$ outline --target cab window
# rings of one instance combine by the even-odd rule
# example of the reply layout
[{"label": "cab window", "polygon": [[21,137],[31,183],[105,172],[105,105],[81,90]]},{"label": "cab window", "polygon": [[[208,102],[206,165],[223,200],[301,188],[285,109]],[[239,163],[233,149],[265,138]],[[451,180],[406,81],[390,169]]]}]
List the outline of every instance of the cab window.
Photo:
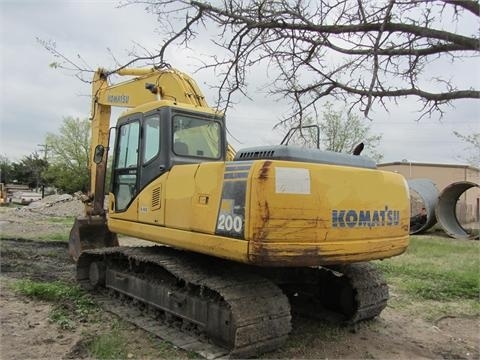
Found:
[{"label": "cab window", "polygon": [[157,156],[160,150],[160,117],[156,115],[146,118],[144,122],[144,135],[145,133],[144,141],[144,145],[143,164],[146,164]]},{"label": "cab window", "polygon": [[174,154],[181,156],[215,159],[219,159],[221,155],[221,127],[219,123],[215,121],[201,119],[183,115],[175,115],[173,118],[173,150]]},{"label": "cab window", "polygon": [[113,190],[116,201],[116,210],[121,211],[126,209],[137,192],[137,172],[138,162],[139,130],[140,128],[138,120],[134,122],[126,123],[119,128],[118,143],[116,154],[116,158],[114,170],[114,185]]},{"label": "cab window", "polygon": [[121,126],[120,131],[119,142],[117,156],[116,168],[129,168],[136,167],[138,162],[138,153],[139,131],[139,122],[132,122]]}]

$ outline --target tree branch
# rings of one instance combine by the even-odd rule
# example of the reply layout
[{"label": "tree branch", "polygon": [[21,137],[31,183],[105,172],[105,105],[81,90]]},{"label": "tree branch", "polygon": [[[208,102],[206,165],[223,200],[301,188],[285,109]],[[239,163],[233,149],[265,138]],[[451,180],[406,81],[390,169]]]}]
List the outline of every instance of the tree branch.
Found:
[{"label": "tree branch", "polygon": [[427,28],[410,24],[396,23],[390,23],[383,24],[383,22],[353,24],[347,25],[321,25],[279,21],[257,21],[251,18],[241,15],[241,13],[232,13],[206,3],[202,3],[197,1],[192,1],[191,4],[206,13],[210,13],[240,22],[251,28],[292,30],[303,31],[309,31],[317,33],[341,34],[365,33],[382,31],[393,32],[407,33],[423,37],[442,40],[465,47],[470,50],[480,50],[480,39],[468,37],[446,31]]}]

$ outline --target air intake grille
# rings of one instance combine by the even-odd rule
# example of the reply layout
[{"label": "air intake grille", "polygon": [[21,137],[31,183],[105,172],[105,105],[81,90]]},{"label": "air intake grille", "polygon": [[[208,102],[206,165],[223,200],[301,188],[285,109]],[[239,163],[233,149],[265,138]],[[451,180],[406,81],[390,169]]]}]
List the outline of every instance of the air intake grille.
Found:
[{"label": "air intake grille", "polygon": [[249,159],[258,159],[273,158],[275,151],[273,150],[266,150],[264,151],[254,151],[241,153],[238,158],[244,160]]},{"label": "air intake grille", "polygon": [[161,199],[161,187],[157,187],[159,188],[155,188],[152,192],[152,196],[151,209],[154,210],[159,209],[161,206],[160,197]]}]

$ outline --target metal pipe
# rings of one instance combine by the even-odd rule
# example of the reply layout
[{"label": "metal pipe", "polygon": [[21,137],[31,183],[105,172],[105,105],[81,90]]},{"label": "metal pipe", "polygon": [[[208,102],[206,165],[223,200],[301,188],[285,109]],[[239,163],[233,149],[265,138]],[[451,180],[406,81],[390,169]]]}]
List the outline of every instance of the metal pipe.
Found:
[{"label": "metal pipe", "polygon": [[470,233],[464,228],[462,226],[458,220],[456,212],[456,204],[462,194],[472,187],[479,187],[479,185],[475,183],[467,181],[461,181],[450,184],[443,190],[438,199],[438,203],[436,207],[436,216],[437,220],[447,234],[453,238],[462,239],[469,239],[478,238],[479,234]]},{"label": "metal pipe", "polygon": [[410,234],[416,234],[424,232],[436,224],[437,220],[435,214],[435,209],[437,204],[439,191],[434,183],[430,179],[415,179],[407,180],[410,191],[410,201],[412,206],[413,202],[412,191],[415,191],[421,199],[424,205],[426,212],[426,219],[421,220],[417,214],[411,214],[410,229]]}]

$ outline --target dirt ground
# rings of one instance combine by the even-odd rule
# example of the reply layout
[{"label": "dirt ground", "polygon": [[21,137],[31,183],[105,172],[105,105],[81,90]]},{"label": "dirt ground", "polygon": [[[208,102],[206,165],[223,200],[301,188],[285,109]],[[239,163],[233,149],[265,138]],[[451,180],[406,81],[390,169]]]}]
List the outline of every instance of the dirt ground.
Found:
[{"label": "dirt ground", "polygon": [[[81,346],[85,339],[100,331],[110,331],[109,322],[119,321],[112,314],[103,314],[101,321],[81,323],[73,329],[65,330],[47,319],[53,304],[27,298],[14,292],[10,285],[17,280],[28,278],[37,280],[74,282],[74,263],[67,257],[66,243],[61,241],[46,241],[49,236],[68,231],[70,225],[66,222],[51,221],[51,214],[46,214],[41,211],[23,211],[2,208],[0,212],[1,245],[0,308],[0,359],[41,359],[84,358],[88,356]],[[292,334],[286,344],[275,352],[263,355],[262,358],[302,358],[321,359],[325,358],[378,359],[479,359],[479,318],[447,316],[430,322],[413,316],[404,310],[389,307],[377,319],[349,328],[332,327],[317,321],[300,317],[294,317]],[[128,358],[187,358],[192,355],[174,348],[167,351],[161,340],[150,336],[132,325],[123,325],[128,333]],[[121,239],[122,245],[136,245],[141,243],[131,239]]]}]

